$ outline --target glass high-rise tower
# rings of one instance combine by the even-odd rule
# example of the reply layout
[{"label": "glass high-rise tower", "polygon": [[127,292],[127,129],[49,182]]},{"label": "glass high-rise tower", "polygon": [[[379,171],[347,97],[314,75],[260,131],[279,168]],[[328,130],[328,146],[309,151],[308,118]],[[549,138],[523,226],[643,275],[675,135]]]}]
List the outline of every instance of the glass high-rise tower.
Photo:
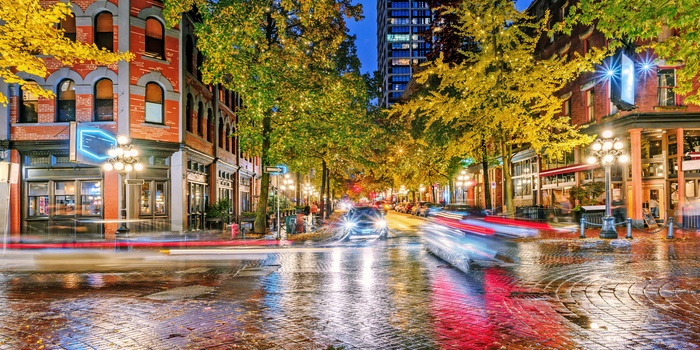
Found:
[{"label": "glass high-rise tower", "polygon": [[427,1],[387,0],[377,0],[378,69],[383,78],[381,106],[388,107],[400,98],[412,76],[413,67],[425,61],[426,54],[431,50],[428,43],[418,34],[429,30],[432,17]]}]

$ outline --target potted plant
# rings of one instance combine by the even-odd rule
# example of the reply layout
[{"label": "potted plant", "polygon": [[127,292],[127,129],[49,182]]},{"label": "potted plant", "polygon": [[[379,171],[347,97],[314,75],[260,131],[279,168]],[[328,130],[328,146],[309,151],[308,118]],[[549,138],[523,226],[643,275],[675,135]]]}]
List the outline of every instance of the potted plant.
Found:
[{"label": "potted plant", "polygon": [[569,196],[571,199],[576,201],[576,205],[572,210],[574,218],[578,223],[582,216],[582,206],[592,205],[596,204],[598,198],[604,191],[604,183],[600,182],[591,182],[580,186],[574,186],[569,189]]},{"label": "potted plant", "polygon": [[228,222],[231,206],[231,202],[227,199],[223,198],[215,203],[209,206],[206,212],[207,217],[207,221],[219,223],[221,229],[225,229],[226,225]]}]

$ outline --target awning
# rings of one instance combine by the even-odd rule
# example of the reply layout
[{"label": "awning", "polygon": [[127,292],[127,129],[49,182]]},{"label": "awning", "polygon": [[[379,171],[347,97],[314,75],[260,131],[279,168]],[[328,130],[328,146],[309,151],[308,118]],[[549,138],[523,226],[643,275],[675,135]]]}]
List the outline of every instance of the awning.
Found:
[{"label": "awning", "polygon": [[596,168],[599,164],[580,164],[574,165],[569,166],[546,170],[539,173],[539,177],[543,177],[556,175],[575,172],[589,170]]}]

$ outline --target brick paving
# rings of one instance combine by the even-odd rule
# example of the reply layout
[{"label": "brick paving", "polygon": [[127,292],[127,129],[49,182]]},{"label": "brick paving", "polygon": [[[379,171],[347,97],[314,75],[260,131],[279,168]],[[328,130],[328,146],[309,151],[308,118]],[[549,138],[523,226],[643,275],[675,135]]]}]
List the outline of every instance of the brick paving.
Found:
[{"label": "brick paving", "polygon": [[198,259],[173,261],[128,272],[74,272],[4,271],[0,273],[0,349],[371,349],[700,349],[700,235],[694,232],[677,232],[674,240],[665,239],[666,231],[653,234],[635,232],[633,240],[600,240],[595,229],[586,232],[587,239],[578,239],[578,232],[547,232],[534,239],[521,239],[504,246],[502,253],[512,259],[513,263],[478,261],[466,275],[424,250],[419,235],[412,231],[417,219],[406,219],[407,229],[392,229],[393,236],[385,241],[342,243],[325,243],[317,250],[295,252],[275,251],[249,259],[204,261]]}]

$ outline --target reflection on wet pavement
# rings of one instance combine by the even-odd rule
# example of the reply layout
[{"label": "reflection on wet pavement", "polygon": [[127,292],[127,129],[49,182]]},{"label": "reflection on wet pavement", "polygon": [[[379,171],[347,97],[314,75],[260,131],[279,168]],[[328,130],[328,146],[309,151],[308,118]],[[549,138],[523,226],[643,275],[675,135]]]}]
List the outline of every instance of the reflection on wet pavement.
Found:
[{"label": "reflection on wet pavement", "polygon": [[423,349],[446,348],[470,349],[611,348],[696,348],[700,346],[700,261],[697,240],[664,240],[644,238],[622,245],[600,240],[530,239],[504,245],[503,252],[517,263],[479,264],[465,275],[424,250],[420,235],[396,233],[392,239],[327,246],[323,249],[271,252],[233,260],[182,260],[128,272],[3,272],[0,276],[0,349],[111,349],[218,349],[238,347],[256,349],[325,349],[331,347],[350,349]]}]

